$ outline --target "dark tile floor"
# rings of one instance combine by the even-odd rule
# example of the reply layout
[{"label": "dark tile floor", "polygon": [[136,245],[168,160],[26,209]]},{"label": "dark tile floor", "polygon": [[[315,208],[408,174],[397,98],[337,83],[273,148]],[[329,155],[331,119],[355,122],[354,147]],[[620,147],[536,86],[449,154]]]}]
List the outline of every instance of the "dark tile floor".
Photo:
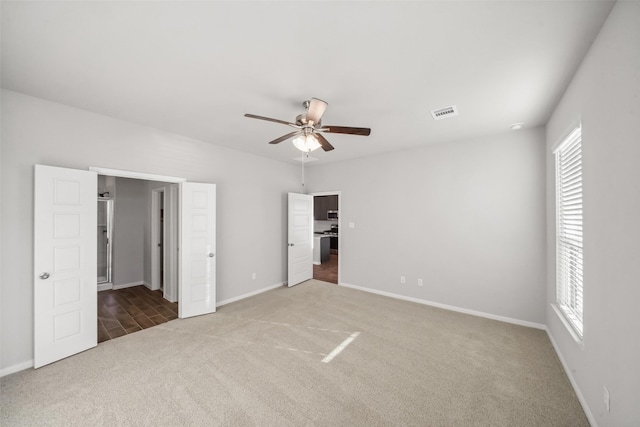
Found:
[{"label": "dark tile floor", "polygon": [[338,283],[338,254],[331,253],[329,260],[319,265],[314,264],[313,269],[313,278],[315,279],[324,281],[336,284]]},{"label": "dark tile floor", "polygon": [[141,285],[118,290],[110,290],[98,292],[98,342],[102,342],[157,325],[178,318],[178,304],[170,302],[162,297],[162,291],[152,291]]}]

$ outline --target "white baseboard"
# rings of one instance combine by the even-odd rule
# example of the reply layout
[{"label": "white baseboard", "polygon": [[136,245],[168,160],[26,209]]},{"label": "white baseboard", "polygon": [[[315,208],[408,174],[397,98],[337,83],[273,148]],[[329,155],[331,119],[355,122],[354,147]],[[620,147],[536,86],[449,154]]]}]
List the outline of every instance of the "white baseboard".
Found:
[{"label": "white baseboard", "polygon": [[558,357],[565,372],[582,407],[589,422],[592,427],[598,427],[597,422],[587,403],[587,402],[577,384],[569,367],[566,362],[555,341],[553,337],[549,332],[548,328],[545,328],[548,336],[551,342],[555,352]]},{"label": "white baseboard", "polygon": [[546,330],[546,326],[543,324],[517,319],[492,314],[439,303],[407,296],[377,290],[345,283],[339,283],[339,286],[350,288],[389,297],[435,307],[448,310],[476,316],[504,322],[538,329]]},{"label": "white baseboard", "polygon": [[113,285],[113,289],[115,290],[127,288],[141,285],[145,285],[145,282],[143,281],[136,281],[138,282],[124,283],[126,284]]},{"label": "white baseboard", "polygon": [[234,302],[253,296],[284,286],[284,282],[282,282],[277,284],[265,287],[258,290],[254,291],[235,297],[220,301],[216,303],[216,307],[218,307]]},{"label": "white baseboard", "polygon": [[18,364],[0,370],[0,377],[2,377],[24,370],[31,368],[33,368],[34,364],[33,360],[27,360],[29,361],[22,362]]},{"label": "white baseboard", "polygon": [[110,290],[113,289],[113,284],[109,282],[107,283],[101,283],[97,285],[97,288],[98,292],[106,290]]}]

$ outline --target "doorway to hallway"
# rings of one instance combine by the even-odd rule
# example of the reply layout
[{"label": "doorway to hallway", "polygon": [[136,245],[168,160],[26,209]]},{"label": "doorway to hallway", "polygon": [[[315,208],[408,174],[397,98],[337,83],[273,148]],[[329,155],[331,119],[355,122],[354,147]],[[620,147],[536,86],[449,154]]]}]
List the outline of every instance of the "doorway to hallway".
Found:
[{"label": "doorway to hallway", "polygon": [[340,192],[329,192],[313,193],[314,199],[314,235],[313,242],[314,246],[313,273],[313,278],[319,280],[335,284],[339,284],[340,246]]}]

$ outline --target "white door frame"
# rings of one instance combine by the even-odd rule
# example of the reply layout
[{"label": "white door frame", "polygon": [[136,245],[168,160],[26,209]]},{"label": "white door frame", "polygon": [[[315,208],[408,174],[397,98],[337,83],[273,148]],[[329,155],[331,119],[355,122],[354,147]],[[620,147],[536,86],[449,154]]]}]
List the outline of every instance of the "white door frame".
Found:
[{"label": "white door frame", "polygon": [[118,177],[137,179],[142,180],[155,181],[159,181],[171,183],[176,183],[183,182],[187,181],[186,178],[167,176],[131,171],[112,169],[99,167],[95,167],[91,166],[88,171],[93,171],[100,175],[104,175]]},{"label": "white door frame", "polygon": [[[187,179],[182,177],[162,175],[157,175],[148,173],[118,169],[112,169],[95,166],[90,166],[89,170],[95,172],[99,175],[105,175],[123,178],[141,179],[147,181],[158,181],[177,184],[181,182],[185,182]],[[167,205],[166,192],[164,201],[165,211],[165,224],[164,235],[166,244],[164,248],[165,260],[165,271],[164,284],[173,283],[172,280],[175,280],[175,286],[177,286],[177,260],[172,259],[167,262],[167,251],[177,252],[177,243],[176,239],[167,239],[167,228],[166,223]],[[159,289],[158,279],[154,280],[154,272],[157,272],[157,259],[154,264],[154,256],[158,257],[156,251],[151,250],[151,289]],[[170,301],[175,302],[178,296],[177,289],[167,295],[166,286],[165,287],[165,297]],[[153,223],[153,213],[157,212],[152,198],[153,211],[152,209],[152,230],[151,245],[155,240],[153,234],[156,229]],[[173,204],[173,197],[177,198],[176,190],[170,189],[168,193],[172,197],[171,202]],[[171,221],[177,221],[177,214],[174,217]],[[166,271],[169,266],[169,272]],[[174,212],[172,207],[171,212]]]},{"label": "white door frame", "polygon": [[341,222],[342,220],[341,208],[342,198],[341,191],[327,191],[323,192],[318,192],[310,193],[310,195],[314,196],[323,196],[338,195],[338,210],[339,214],[338,219],[338,284],[342,283],[341,277],[342,273],[342,244],[341,232],[342,226]]},{"label": "white door frame", "polygon": [[[165,229],[164,227],[165,245],[164,252],[165,256],[164,297],[173,302],[176,302],[178,298],[178,270],[177,251],[178,253],[177,231],[179,219],[177,214],[179,202],[177,194],[177,187],[171,186],[169,187],[164,187],[165,191],[164,205],[165,207]],[[188,181],[182,177],[166,176],[133,171],[122,170],[91,166],[89,170],[101,175],[152,181],[158,181],[168,183],[177,184]],[[156,252],[152,250],[152,288],[154,283],[158,283],[153,278],[153,272],[157,270],[154,265],[153,256]],[[167,257],[167,253],[175,254],[177,256],[171,257]],[[169,220],[168,213],[173,217]],[[152,226],[152,233],[156,228]],[[151,241],[153,245],[154,240],[152,236]]]},{"label": "white door frame", "polygon": [[163,286],[163,297],[169,301],[174,302],[178,302],[178,280],[177,276],[178,254],[177,246],[178,222],[178,215],[177,211],[178,199],[178,191],[174,184],[169,185],[151,190],[151,240],[150,244],[151,262],[151,290],[159,290],[160,274],[160,260],[156,249],[160,239],[158,235],[159,227],[160,192],[164,194],[162,206],[164,211],[163,232],[163,260],[162,258],[163,272],[162,280]]},{"label": "white door frame", "polygon": [[[160,209],[167,213],[166,206],[166,199],[165,186],[151,190],[151,277],[151,290],[160,290],[160,282],[166,283],[165,275],[160,273],[160,267],[166,260],[165,252],[166,250],[166,215],[163,222],[162,242],[159,235]],[[158,244],[162,245],[163,251],[163,256],[161,261],[157,250]],[[160,195],[162,192],[162,204]]]}]

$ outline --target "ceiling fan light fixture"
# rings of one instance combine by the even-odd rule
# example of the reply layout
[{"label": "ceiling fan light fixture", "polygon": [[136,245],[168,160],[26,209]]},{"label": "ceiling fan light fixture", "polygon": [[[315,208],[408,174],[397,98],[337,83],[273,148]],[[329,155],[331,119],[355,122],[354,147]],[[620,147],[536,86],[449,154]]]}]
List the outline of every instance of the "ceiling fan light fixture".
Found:
[{"label": "ceiling fan light fixture", "polygon": [[321,145],[316,137],[312,133],[307,135],[300,135],[293,139],[293,143],[296,148],[303,152],[307,153],[315,150],[321,147]]},{"label": "ceiling fan light fixture", "polygon": [[366,128],[339,126],[322,126],[322,116],[328,104],[324,101],[313,98],[309,101],[305,101],[303,104],[307,112],[299,115],[296,118],[295,123],[247,113],[245,117],[278,123],[292,127],[296,130],[269,142],[269,144],[277,144],[294,137],[292,142],[296,148],[307,155],[312,151],[322,148],[326,152],[334,150],[333,145],[325,138],[324,133],[346,134],[355,135],[368,136],[371,132],[371,128]]}]

